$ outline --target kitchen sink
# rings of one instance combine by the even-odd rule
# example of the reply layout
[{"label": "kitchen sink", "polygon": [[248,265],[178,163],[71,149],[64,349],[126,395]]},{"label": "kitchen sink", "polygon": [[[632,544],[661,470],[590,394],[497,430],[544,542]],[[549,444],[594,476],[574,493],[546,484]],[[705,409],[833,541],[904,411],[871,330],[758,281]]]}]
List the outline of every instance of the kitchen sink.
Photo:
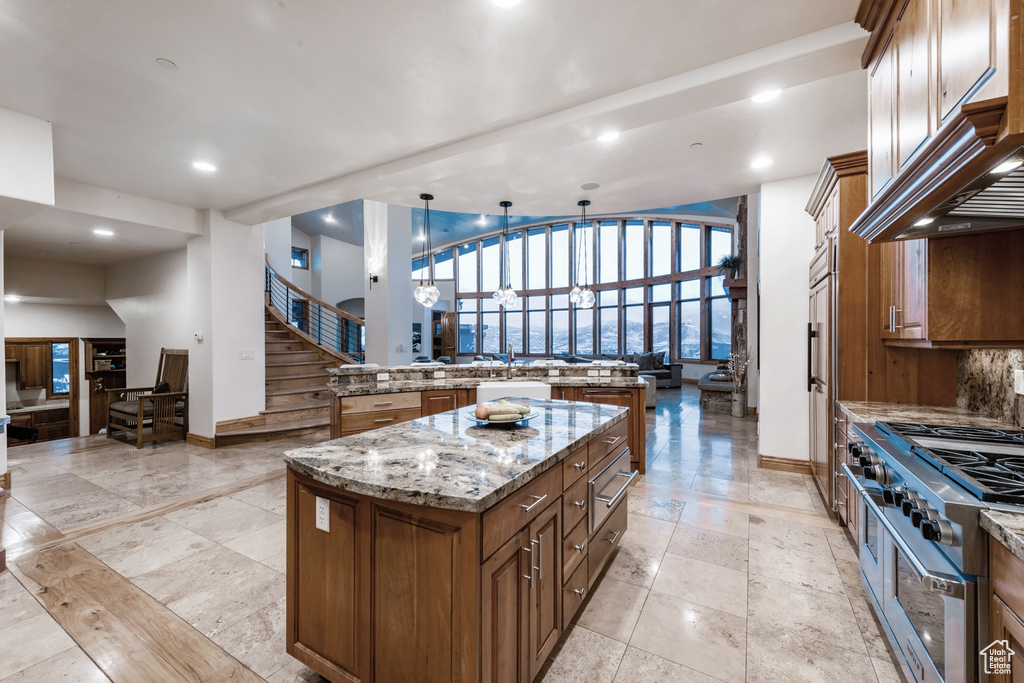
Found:
[{"label": "kitchen sink", "polygon": [[551,386],[542,382],[528,381],[505,380],[484,382],[477,386],[477,402],[481,403],[509,397],[542,399],[546,400],[551,398]]}]

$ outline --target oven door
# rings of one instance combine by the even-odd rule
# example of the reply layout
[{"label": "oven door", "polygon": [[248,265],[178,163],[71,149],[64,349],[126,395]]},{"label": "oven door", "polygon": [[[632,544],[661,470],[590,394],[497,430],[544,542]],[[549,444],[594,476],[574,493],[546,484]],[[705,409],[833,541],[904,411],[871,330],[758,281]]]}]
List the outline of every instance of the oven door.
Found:
[{"label": "oven door", "polygon": [[878,503],[881,499],[881,491],[866,487],[846,463],[841,465],[843,472],[851,482],[851,489],[855,491],[854,500],[850,503],[858,506],[858,518],[861,522],[857,532],[858,553],[863,580],[877,611],[881,611],[884,592],[882,550],[887,541],[885,529],[879,521]]}]

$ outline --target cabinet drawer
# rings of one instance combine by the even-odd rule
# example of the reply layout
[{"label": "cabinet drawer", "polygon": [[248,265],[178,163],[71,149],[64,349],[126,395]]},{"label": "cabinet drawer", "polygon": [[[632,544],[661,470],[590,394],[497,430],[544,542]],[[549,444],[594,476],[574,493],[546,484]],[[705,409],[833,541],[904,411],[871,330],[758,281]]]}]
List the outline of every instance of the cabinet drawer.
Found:
[{"label": "cabinet drawer", "polygon": [[579,522],[586,519],[589,505],[588,500],[588,479],[582,478],[563,494],[562,500],[564,529],[571,529]]},{"label": "cabinet drawer", "polygon": [[587,524],[585,518],[567,533],[563,542],[563,576],[567,578],[586,557],[588,548]]},{"label": "cabinet drawer", "polygon": [[562,631],[566,630],[585,599],[589,590],[588,585],[588,566],[585,559],[565,582],[562,591]]},{"label": "cabinet drawer", "polygon": [[568,489],[587,472],[589,466],[588,453],[588,448],[583,447],[568,455],[562,462],[563,474],[563,486]]},{"label": "cabinet drawer", "polygon": [[621,540],[623,534],[627,527],[627,500],[624,498],[606,520],[600,529],[591,537],[587,560],[589,580],[591,586],[605,565],[612,552]]},{"label": "cabinet drawer", "polygon": [[612,452],[620,449],[628,443],[628,429],[630,416],[628,414],[625,419],[616,424],[612,429],[599,436],[590,442],[589,447],[589,464],[592,466],[597,463],[608,454]]},{"label": "cabinet drawer", "polygon": [[421,397],[420,392],[403,392],[377,395],[345,397],[341,399],[341,411],[343,415],[347,413],[365,413],[379,411],[394,411],[419,408],[421,404]]},{"label": "cabinet drawer", "polygon": [[32,418],[31,413],[19,413],[10,415],[10,425],[22,427],[32,427]]},{"label": "cabinet drawer", "polygon": [[393,410],[368,413],[358,413],[351,415],[343,413],[341,417],[342,433],[348,432],[368,430],[393,425],[420,417],[419,407],[405,410]]},{"label": "cabinet drawer", "polygon": [[64,408],[38,411],[34,412],[34,423],[37,427],[52,423],[63,422],[67,422],[69,417],[68,413],[68,409]]},{"label": "cabinet drawer", "polygon": [[43,441],[69,437],[69,425],[66,423],[57,423],[44,425],[39,427],[38,441]]},{"label": "cabinet drawer", "polygon": [[554,467],[510,495],[505,499],[485,512],[482,519],[482,559],[486,559],[504,544],[511,537],[535,518],[550,505],[558,502],[562,491],[561,467]]}]

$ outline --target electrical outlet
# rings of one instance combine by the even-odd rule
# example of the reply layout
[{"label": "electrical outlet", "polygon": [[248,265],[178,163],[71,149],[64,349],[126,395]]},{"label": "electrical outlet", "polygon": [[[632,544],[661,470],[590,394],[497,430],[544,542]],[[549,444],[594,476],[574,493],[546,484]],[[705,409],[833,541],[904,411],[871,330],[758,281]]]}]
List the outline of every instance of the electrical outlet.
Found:
[{"label": "electrical outlet", "polygon": [[1014,372],[1014,390],[1016,394],[1020,395],[1024,395],[1024,370],[1016,369]]},{"label": "electrical outlet", "polygon": [[329,500],[325,498],[317,496],[316,499],[316,528],[325,532],[330,533],[330,528],[329,517],[330,505]]},{"label": "electrical outlet", "polygon": [[240,360],[255,360],[255,349],[248,349],[240,352]]},{"label": "electrical outlet", "polygon": [[559,375],[559,370],[557,369],[549,369],[548,372],[548,376],[551,377],[558,377]]}]

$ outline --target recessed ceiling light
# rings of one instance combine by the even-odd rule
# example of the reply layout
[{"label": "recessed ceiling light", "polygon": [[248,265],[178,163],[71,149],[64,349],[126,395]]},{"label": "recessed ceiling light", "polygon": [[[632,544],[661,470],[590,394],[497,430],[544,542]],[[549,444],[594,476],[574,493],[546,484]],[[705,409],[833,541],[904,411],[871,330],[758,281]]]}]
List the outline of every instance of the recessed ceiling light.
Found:
[{"label": "recessed ceiling light", "polygon": [[337,219],[334,218],[332,214],[328,214],[324,216],[324,222],[330,224],[336,224],[338,223]]},{"label": "recessed ceiling light", "polygon": [[81,244],[78,242],[69,242],[69,245],[72,246],[78,246]]},{"label": "recessed ceiling light", "polygon": [[10,302],[17,302],[21,301],[21,297],[17,295],[12,294],[8,294],[4,296],[5,301]]},{"label": "recessed ceiling light", "polygon": [[600,184],[593,182],[589,182],[581,185],[580,189],[584,191],[591,191],[596,190],[600,188]]},{"label": "recessed ceiling light", "polygon": [[915,226],[921,227],[926,226],[934,222],[935,218],[933,217],[926,217],[916,221]]},{"label": "recessed ceiling light", "polygon": [[757,103],[764,103],[772,100],[778,97],[781,91],[778,89],[770,89],[758,93],[751,97],[751,100]]},{"label": "recessed ceiling light", "polygon": [[764,156],[760,156],[752,160],[751,165],[750,163],[751,168],[757,169],[764,168],[771,165],[773,163],[771,158]]},{"label": "recessed ceiling light", "polygon": [[214,172],[218,169],[216,166],[208,162],[202,161],[195,161],[192,165],[194,169],[206,172]]},{"label": "recessed ceiling light", "polygon": [[94,234],[99,236],[108,237],[112,236],[115,234],[112,230],[104,228],[98,228],[93,230]]},{"label": "recessed ceiling light", "polygon": [[478,225],[482,226],[486,226],[488,221],[487,222],[487,218],[485,214],[481,214],[476,222]]},{"label": "recessed ceiling light", "polygon": [[491,0],[492,3],[497,6],[503,8],[509,8],[519,4],[520,0]]},{"label": "recessed ceiling light", "polygon": [[176,70],[177,66],[174,62],[168,59],[164,58],[157,58],[156,61],[157,65],[169,70]]},{"label": "recessed ceiling light", "polygon": [[1011,160],[1003,162],[992,170],[992,173],[997,174],[1002,174],[1007,173],[1021,166],[1023,162],[1020,160]]},{"label": "recessed ceiling light", "polygon": [[613,131],[607,131],[598,136],[598,140],[602,142],[611,142],[617,140],[619,136],[619,132],[611,130]]}]

